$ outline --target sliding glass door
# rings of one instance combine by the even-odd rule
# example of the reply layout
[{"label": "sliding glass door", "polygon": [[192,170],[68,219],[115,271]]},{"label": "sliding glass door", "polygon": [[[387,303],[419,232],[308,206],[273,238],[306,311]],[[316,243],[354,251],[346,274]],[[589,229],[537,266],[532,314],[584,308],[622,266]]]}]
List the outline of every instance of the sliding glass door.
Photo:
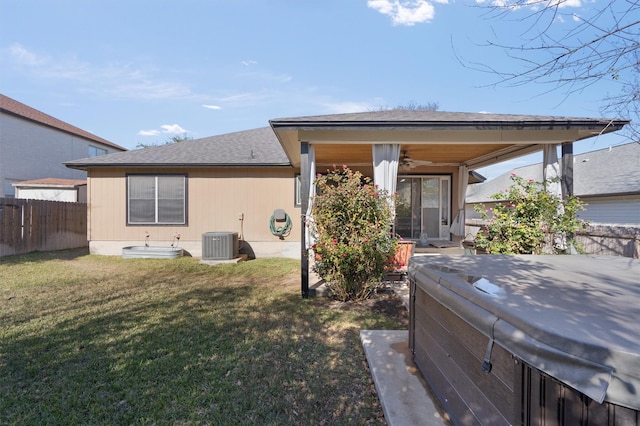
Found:
[{"label": "sliding glass door", "polygon": [[397,186],[398,197],[396,204],[396,232],[405,239],[449,240],[451,187],[451,176],[399,176]]}]

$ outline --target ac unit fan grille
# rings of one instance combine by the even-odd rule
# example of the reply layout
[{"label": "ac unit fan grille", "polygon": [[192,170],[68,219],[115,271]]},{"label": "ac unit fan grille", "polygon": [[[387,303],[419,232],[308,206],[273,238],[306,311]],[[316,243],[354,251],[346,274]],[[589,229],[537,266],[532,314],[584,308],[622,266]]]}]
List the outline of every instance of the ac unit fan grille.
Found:
[{"label": "ac unit fan grille", "polygon": [[237,232],[207,232],[202,235],[202,260],[229,260],[238,257],[239,247],[239,238]]}]

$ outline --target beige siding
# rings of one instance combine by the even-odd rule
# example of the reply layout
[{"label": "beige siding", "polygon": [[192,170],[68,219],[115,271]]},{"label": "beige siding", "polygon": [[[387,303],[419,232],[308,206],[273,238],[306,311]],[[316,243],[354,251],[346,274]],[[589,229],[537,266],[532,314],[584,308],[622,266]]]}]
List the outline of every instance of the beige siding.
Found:
[{"label": "beige siding", "polygon": [[[88,237],[93,254],[119,254],[122,247],[144,244],[146,232],[151,245],[169,246],[175,234],[180,234],[180,245],[195,256],[199,256],[203,232],[236,232],[248,243],[258,256],[280,256],[295,257],[300,255],[301,226],[300,221],[301,214],[300,207],[294,207],[295,170],[291,168],[230,168],[208,169],[203,168],[183,169],[156,169],[152,168],[122,169],[93,169],[89,171],[88,184]],[[188,179],[187,226],[128,226],[126,222],[126,210],[127,206],[126,173],[187,173]],[[270,233],[270,219],[274,210],[283,208],[291,217],[292,229],[291,234],[282,240]],[[452,220],[457,212],[456,198],[457,180],[457,168],[424,168],[411,169],[410,175],[437,174],[452,174]],[[364,166],[351,166],[370,176],[373,168]],[[333,167],[319,166],[317,172],[325,172]]]},{"label": "beige siding", "polygon": [[[237,232],[249,242],[282,242],[270,232],[270,219],[275,209],[282,208],[290,215],[293,225],[291,234],[285,238],[286,242],[300,241],[300,208],[294,206],[294,170],[290,168],[266,169],[154,169],[92,169],[89,174],[89,241],[116,241],[144,243],[145,233],[149,232],[151,244],[168,245],[176,233],[181,235],[181,244],[199,244],[203,232]],[[187,214],[188,224],[184,226],[126,226],[126,173],[186,173],[188,177],[188,199]],[[239,219],[242,214],[244,221]]]}]

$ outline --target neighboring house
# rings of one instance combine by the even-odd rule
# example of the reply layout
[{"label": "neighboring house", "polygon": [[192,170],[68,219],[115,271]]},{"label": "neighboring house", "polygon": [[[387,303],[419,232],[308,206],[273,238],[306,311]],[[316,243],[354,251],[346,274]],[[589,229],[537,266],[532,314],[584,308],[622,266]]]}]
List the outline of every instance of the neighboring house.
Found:
[{"label": "neighboring house", "polygon": [[15,189],[15,198],[22,199],[41,200],[71,202],[87,202],[87,184],[86,180],[61,179],[53,178],[44,178],[33,180],[16,182],[12,184]]},{"label": "neighboring house", "polygon": [[[186,141],[174,144],[65,162],[68,167],[88,171],[89,237],[91,253],[120,255],[123,247],[144,244],[147,234],[150,245],[169,246],[179,234],[180,245],[195,257],[201,256],[203,234],[211,232],[238,232],[246,251],[259,257],[276,256],[301,257],[307,242],[303,228],[310,199],[311,182],[317,173],[344,164],[373,178],[381,187],[398,193],[397,231],[406,238],[418,240],[424,233],[431,240],[461,240],[464,230],[456,228],[458,223],[464,224],[464,196],[469,174],[472,170],[541,150],[544,145],[567,144],[599,134],[621,129],[629,121],[581,118],[399,110],[273,119],[269,127]],[[285,210],[293,224],[290,234],[279,238],[270,231],[271,219],[277,209]],[[306,259],[303,255],[303,291],[308,280]]]},{"label": "neighboring house", "polygon": [[[629,143],[574,156],[573,172],[574,182],[574,194],[586,203],[586,210],[579,212],[579,217],[595,224],[640,225],[640,143]],[[502,192],[511,185],[510,174],[514,173],[522,178],[543,181],[542,163],[532,165],[518,168],[479,185],[469,186],[466,199],[467,204],[466,215],[467,219],[481,217],[473,208],[480,203],[489,208],[496,202],[489,197],[493,194]]]},{"label": "neighboring house", "polygon": [[75,159],[97,156],[127,150],[122,147],[30,107],[6,96],[0,94],[0,185],[0,198],[15,196],[13,183],[28,180],[47,178],[72,179],[85,179],[87,174],[83,171],[70,169],[64,166],[63,162]]}]

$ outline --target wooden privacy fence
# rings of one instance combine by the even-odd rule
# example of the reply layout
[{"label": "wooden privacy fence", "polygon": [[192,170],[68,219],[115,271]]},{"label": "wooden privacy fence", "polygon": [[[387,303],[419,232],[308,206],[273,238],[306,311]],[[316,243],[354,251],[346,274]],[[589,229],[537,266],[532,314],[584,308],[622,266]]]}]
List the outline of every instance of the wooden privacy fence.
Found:
[{"label": "wooden privacy fence", "polygon": [[576,235],[576,239],[586,253],[592,254],[621,256],[640,259],[640,226],[636,225],[620,225],[590,224],[585,231],[581,231]]},{"label": "wooden privacy fence", "polygon": [[[576,241],[583,252],[587,254],[619,256],[640,259],[640,225],[619,225],[597,224],[590,224],[584,231],[580,231],[575,237]],[[466,236],[473,237],[486,224],[482,219],[466,219]]]},{"label": "wooden privacy fence", "polygon": [[87,203],[81,203],[5,198],[0,198],[0,257],[10,255],[28,253],[34,251],[49,251],[83,247],[87,246]]}]

